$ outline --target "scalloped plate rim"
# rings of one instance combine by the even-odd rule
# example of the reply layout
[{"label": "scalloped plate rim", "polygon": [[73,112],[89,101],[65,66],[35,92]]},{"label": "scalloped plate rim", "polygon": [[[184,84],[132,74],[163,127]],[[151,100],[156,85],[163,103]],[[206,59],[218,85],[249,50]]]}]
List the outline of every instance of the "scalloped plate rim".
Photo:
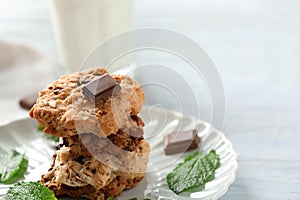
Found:
[{"label": "scalloped plate rim", "polygon": [[[236,177],[237,169],[238,171],[237,155],[232,146],[232,144],[227,138],[223,132],[216,129],[207,122],[205,122],[194,117],[179,112],[175,110],[168,109],[168,114],[171,114],[177,116],[181,116],[182,118],[186,118],[192,120],[196,120],[200,123],[202,123],[210,127],[209,132],[215,131],[216,132],[229,144],[231,152],[233,155],[232,156],[235,162],[233,166],[233,169],[231,169],[230,174],[231,177],[227,183],[226,181],[225,187],[219,189],[212,197],[207,199],[214,200],[215,200],[219,198],[225,194],[228,190],[231,184],[235,181]],[[0,122],[0,128],[7,126],[11,125],[10,124],[24,121],[24,123],[27,123],[27,121],[32,121],[33,124],[36,121],[28,116],[24,115],[20,115],[13,119],[7,120]],[[194,198],[186,197],[188,198],[180,197],[183,199],[201,199],[199,198]],[[143,109],[149,109],[149,106],[144,106]],[[0,133],[0,137],[2,134],[4,133]],[[63,199],[67,199],[69,198],[65,198]]]}]

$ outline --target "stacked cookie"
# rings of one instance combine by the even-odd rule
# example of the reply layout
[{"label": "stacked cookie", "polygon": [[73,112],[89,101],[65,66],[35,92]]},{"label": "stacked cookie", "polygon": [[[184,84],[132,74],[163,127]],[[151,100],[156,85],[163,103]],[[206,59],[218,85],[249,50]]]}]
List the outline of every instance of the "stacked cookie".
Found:
[{"label": "stacked cookie", "polygon": [[[84,89],[88,88],[90,83],[94,83],[98,78],[100,79],[104,76],[108,76],[106,70],[98,68],[63,76],[59,79],[40,92],[36,104],[30,111],[30,116],[36,119],[40,124],[45,126],[44,132],[50,134],[64,138],[54,154],[52,165],[48,172],[42,176],[41,183],[53,190],[56,196],[67,195],[74,197],[84,197],[88,199],[97,199],[101,200],[110,197],[118,197],[124,189],[129,189],[138,184],[143,178],[148,163],[149,145],[143,138],[143,123],[138,114],[141,109],[144,99],[144,95],[140,85],[127,76],[113,75],[107,78],[113,80],[118,87],[106,96],[95,99],[91,99],[91,95],[84,94]],[[105,87],[105,83],[97,84],[97,88]]]}]

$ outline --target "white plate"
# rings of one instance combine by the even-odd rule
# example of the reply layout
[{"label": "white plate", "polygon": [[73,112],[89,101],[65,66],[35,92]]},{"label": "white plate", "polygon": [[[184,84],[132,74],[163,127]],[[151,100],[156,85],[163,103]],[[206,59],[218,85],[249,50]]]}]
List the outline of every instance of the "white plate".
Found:
[{"label": "white plate", "polygon": [[[183,115],[179,112],[167,110],[159,107],[145,107],[141,111],[140,115],[145,123],[145,138],[150,143],[151,147],[150,161],[148,167],[148,171],[143,181],[134,188],[123,192],[121,197],[117,198],[126,200],[133,197],[137,197],[141,199],[148,196],[152,199],[167,199],[186,200],[191,199],[212,200],[217,199],[227,191],[229,186],[235,179],[237,168],[237,163],[236,154],[232,147],[231,143],[227,140],[223,133],[215,129],[208,124],[190,116]],[[163,136],[175,130],[185,130],[194,128],[198,126],[198,133],[201,139],[200,147],[196,151],[207,153],[213,148],[220,155],[221,165],[217,170],[214,179],[206,184],[204,189],[200,191],[191,193],[185,193],[178,196],[168,189],[165,180],[165,175],[169,172],[180,162],[182,162],[184,157],[192,152],[167,156],[163,152]],[[5,150],[16,148],[20,151],[25,152],[29,160],[29,169],[28,173],[25,177],[25,181],[36,181],[40,178],[41,174],[47,171],[50,166],[53,145],[41,138],[37,130],[37,124],[33,119],[25,118],[3,124],[0,128],[0,147]],[[7,191],[8,186],[0,185],[0,195]],[[66,200],[70,198],[60,198]]]}]

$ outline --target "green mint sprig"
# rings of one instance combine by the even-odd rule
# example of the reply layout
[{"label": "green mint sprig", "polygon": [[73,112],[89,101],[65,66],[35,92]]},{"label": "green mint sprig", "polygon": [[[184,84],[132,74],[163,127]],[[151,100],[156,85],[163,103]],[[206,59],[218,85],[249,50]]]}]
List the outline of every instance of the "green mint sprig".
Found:
[{"label": "green mint sprig", "polygon": [[21,154],[15,150],[11,150],[10,152],[0,154],[0,183],[9,184],[16,183],[19,179],[23,178],[28,166],[28,160],[26,159],[24,154]]},{"label": "green mint sprig", "polygon": [[9,189],[3,200],[22,200],[26,199],[38,200],[57,200],[57,199],[52,191],[45,186],[37,182],[19,182]]},{"label": "green mint sprig", "polygon": [[166,178],[168,186],[171,190],[177,194],[179,194],[183,192],[192,191],[196,189],[204,187],[206,183],[214,178],[215,171],[220,165],[220,159],[218,155],[215,150],[211,150],[207,155],[203,157],[199,152],[194,153],[186,157],[183,162],[177,165],[173,171],[167,174]]}]

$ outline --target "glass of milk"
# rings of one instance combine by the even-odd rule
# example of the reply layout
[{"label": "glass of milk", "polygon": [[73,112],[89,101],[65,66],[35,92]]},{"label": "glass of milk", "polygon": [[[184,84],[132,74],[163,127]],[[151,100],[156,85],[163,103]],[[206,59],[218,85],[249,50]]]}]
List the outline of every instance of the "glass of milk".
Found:
[{"label": "glass of milk", "polygon": [[[133,0],[48,0],[49,2],[50,12],[59,59],[60,64],[69,72],[77,71],[84,60],[95,47],[102,42],[112,36],[128,30],[132,27],[133,11]],[[93,67],[105,67],[103,66],[90,66]]]}]

